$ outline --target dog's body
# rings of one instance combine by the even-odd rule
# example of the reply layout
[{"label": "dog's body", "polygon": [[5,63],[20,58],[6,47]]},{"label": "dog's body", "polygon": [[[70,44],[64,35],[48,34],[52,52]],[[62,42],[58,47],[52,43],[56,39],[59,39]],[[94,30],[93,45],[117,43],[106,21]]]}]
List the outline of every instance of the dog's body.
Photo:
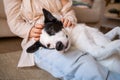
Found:
[{"label": "dog's body", "polygon": [[[52,15],[49,11],[45,10],[43,10],[43,12],[45,16],[45,27],[42,31],[41,38],[40,36],[40,41],[39,41],[37,42],[27,49],[27,52],[33,52],[39,49],[37,48],[41,46],[42,43],[42,47],[44,45],[45,48],[55,49],[59,51],[63,51],[64,52],[68,50],[70,46],[71,45],[78,49],[82,51],[87,52],[97,59],[99,62],[110,70],[113,71],[120,73],[120,39],[113,41],[111,40],[116,36],[114,35],[119,35],[120,37],[120,28],[118,27],[117,27],[113,29],[109,32],[105,34],[101,33],[101,32],[94,28],[92,28],[84,24],[78,24],[73,28],[65,28],[61,27],[63,26],[61,22],[54,17]],[[41,43],[40,45],[39,42]]]},{"label": "dog's body", "polygon": [[71,34],[71,40],[72,46],[74,46],[80,50],[85,51],[92,55],[92,56],[96,58],[97,62],[98,60],[99,62],[110,70],[113,71],[120,73],[120,39],[118,40],[112,41],[112,37],[113,38],[116,36],[114,35],[119,35],[120,37],[120,27],[117,27],[112,30],[109,32],[105,34],[101,33],[101,32],[94,28],[92,28],[86,25],[82,24],[77,24],[79,25],[75,25],[77,26],[71,30],[73,31],[69,30],[71,31],[68,30],[68,32],[71,32],[68,34]]}]

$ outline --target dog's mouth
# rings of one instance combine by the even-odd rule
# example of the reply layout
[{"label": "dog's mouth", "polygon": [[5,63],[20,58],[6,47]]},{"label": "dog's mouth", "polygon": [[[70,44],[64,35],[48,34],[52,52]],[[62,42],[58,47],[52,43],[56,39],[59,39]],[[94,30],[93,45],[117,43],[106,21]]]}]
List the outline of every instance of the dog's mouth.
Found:
[{"label": "dog's mouth", "polygon": [[68,41],[65,47],[65,49],[67,49],[69,45],[69,41]]},{"label": "dog's mouth", "polygon": [[64,52],[65,52],[69,49],[70,45],[70,42],[68,41],[63,51]]}]

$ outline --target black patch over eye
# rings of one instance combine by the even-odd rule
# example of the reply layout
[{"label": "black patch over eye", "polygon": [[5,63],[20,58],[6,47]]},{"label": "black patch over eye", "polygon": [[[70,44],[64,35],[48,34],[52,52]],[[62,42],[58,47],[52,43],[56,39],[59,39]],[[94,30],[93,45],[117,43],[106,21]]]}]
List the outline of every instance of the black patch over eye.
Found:
[{"label": "black patch over eye", "polygon": [[49,27],[46,29],[46,32],[50,35],[55,35],[56,32],[55,31],[53,26]]},{"label": "black patch over eye", "polygon": [[45,31],[50,35],[54,35],[58,32],[62,30],[63,26],[61,21],[57,21],[53,22],[50,22],[45,25]]}]

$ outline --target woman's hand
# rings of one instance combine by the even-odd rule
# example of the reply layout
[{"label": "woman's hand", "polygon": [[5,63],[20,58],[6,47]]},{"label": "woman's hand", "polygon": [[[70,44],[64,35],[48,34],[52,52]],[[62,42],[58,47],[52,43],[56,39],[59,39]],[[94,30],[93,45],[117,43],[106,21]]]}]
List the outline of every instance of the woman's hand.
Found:
[{"label": "woman's hand", "polygon": [[34,38],[37,42],[40,38],[40,36],[42,32],[43,26],[42,24],[37,24],[33,27],[32,28],[30,31],[29,35],[29,39]]},{"label": "woman's hand", "polygon": [[74,27],[74,26],[70,20],[63,18],[60,20],[63,22],[63,26],[66,27]]}]

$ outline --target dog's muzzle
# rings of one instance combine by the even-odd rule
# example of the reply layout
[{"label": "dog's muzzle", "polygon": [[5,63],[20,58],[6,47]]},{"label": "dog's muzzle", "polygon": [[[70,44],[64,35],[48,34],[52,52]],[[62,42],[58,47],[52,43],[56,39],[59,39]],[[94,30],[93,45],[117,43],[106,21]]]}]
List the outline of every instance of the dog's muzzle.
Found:
[{"label": "dog's muzzle", "polygon": [[63,50],[64,46],[62,42],[60,41],[56,43],[56,50],[60,51]]},{"label": "dog's muzzle", "polygon": [[66,45],[65,45],[60,41],[59,40],[56,44],[56,50],[59,51],[66,50],[64,49],[68,48],[69,43],[68,41]]}]

